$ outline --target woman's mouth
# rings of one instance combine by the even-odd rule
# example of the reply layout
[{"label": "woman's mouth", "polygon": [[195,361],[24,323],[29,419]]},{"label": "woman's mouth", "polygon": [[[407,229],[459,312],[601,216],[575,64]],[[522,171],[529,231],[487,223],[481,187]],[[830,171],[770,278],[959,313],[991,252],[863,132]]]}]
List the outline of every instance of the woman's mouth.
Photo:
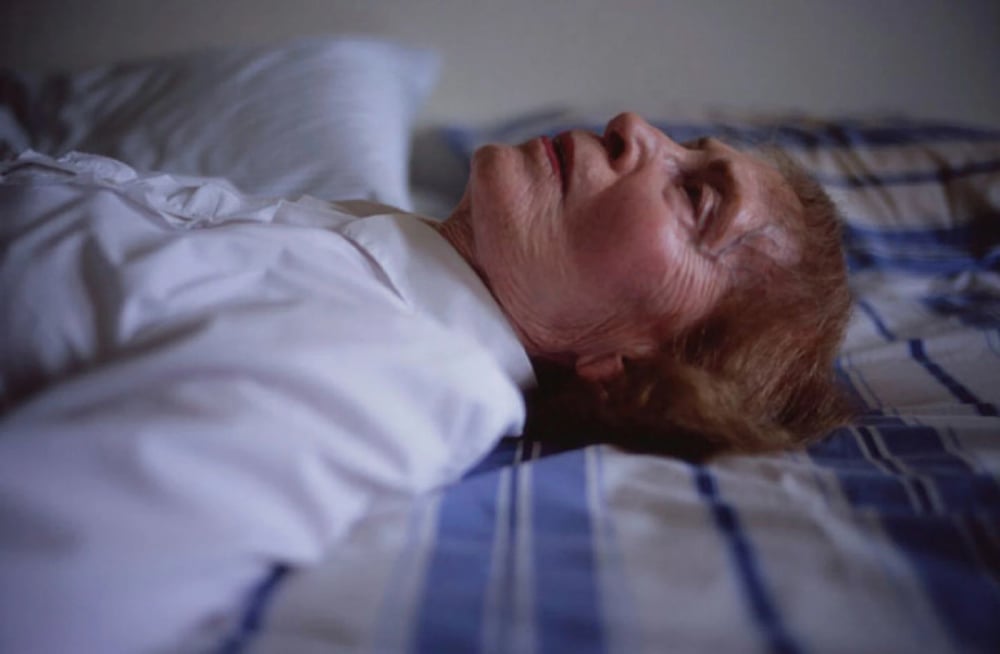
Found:
[{"label": "woman's mouth", "polygon": [[553,140],[546,136],[540,138],[553,170],[556,176],[560,181],[561,185],[565,188],[565,179],[562,160],[558,149]]},{"label": "woman's mouth", "polygon": [[540,137],[553,170],[560,181],[564,193],[568,189],[570,173],[572,168],[573,142],[569,132],[562,132],[553,139],[546,136]]},{"label": "woman's mouth", "polygon": [[563,189],[564,192],[568,190],[574,161],[574,144],[570,131],[559,133],[553,140],[554,149],[560,166]]}]

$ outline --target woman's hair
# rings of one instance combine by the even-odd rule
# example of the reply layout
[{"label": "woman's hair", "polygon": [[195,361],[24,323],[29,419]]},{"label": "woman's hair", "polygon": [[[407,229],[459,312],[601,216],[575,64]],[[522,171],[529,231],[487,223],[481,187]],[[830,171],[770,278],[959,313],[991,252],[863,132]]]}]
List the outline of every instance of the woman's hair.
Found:
[{"label": "woman's hair", "polygon": [[571,371],[536,362],[540,387],[529,399],[529,433],[543,439],[571,437],[578,441],[611,442],[631,450],[661,453],[698,461],[723,452],[760,452],[799,446],[846,422],[852,412],[835,378],[833,364],[852,307],[841,243],[840,219],[836,208],[821,187],[789,157],[775,150],[762,153],[782,174],[804,208],[799,216],[776,216],[776,221],[797,241],[802,256],[791,266],[769,265],[727,294],[708,316],[665,343],[654,357],[624,361],[625,373],[613,381],[599,385],[581,381]]}]

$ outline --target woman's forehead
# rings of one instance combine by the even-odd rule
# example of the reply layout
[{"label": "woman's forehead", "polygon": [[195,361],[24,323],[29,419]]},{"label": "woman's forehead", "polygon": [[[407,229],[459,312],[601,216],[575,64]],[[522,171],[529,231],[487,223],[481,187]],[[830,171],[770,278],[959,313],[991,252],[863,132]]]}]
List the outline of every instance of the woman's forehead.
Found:
[{"label": "woman's forehead", "polygon": [[769,162],[757,155],[737,149],[712,139],[706,148],[714,150],[713,165],[725,166],[731,184],[736,214],[729,237],[750,246],[752,249],[765,252],[776,261],[787,264],[794,262],[799,254],[794,235],[797,231],[797,220],[802,211],[802,206],[797,196],[783,174]]}]

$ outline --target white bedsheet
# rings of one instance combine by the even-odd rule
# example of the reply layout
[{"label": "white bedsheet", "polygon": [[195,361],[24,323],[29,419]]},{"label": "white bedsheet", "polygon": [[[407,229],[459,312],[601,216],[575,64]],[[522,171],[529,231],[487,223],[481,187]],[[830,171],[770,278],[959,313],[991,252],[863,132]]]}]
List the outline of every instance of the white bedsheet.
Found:
[{"label": "white bedsheet", "polygon": [[[164,647],[234,610],[250,587],[276,563],[300,565],[316,561],[357,519],[379,505],[453,481],[505,434],[519,433],[524,414],[518,383],[530,381],[530,364],[481,283],[432,228],[410,217],[376,215],[361,220],[322,202],[248,199],[221,181],[140,174],[114,160],[76,155],[55,161],[29,152],[0,176],[0,304],[2,392],[11,406],[0,422],[0,652],[135,652]],[[416,247],[440,250],[420,271],[422,283],[444,285],[425,295],[405,278],[422,257],[405,258]],[[448,306],[431,306],[440,294]]]}]

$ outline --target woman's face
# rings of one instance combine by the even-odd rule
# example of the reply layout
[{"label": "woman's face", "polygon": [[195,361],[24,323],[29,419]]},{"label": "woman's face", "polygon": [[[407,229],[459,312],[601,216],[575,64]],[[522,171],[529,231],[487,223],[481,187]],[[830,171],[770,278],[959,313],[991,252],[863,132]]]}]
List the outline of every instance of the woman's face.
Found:
[{"label": "woman's face", "polygon": [[581,131],[562,133],[554,139],[538,138],[515,147],[488,145],[475,152],[466,198],[476,263],[533,355],[565,356],[642,355],[652,353],[658,342],[706,315],[731,285],[747,274],[751,251],[764,252],[769,260],[787,263],[797,258],[796,246],[781,225],[802,209],[777,170],[757,159],[712,139],[680,146],[635,114],[621,114],[609,122],[603,136]]}]

